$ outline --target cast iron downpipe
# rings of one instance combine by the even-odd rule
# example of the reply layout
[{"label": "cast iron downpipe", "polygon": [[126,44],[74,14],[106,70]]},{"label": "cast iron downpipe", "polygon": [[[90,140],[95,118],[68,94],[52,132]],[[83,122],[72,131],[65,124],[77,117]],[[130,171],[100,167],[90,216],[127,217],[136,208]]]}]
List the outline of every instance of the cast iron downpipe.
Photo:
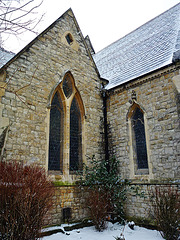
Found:
[{"label": "cast iron downpipe", "polygon": [[103,105],[103,109],[104,123],[104,129],[105,145],[105,160],[108,162],[107,167],[108,172],[110,171],[109,158],[108,140],[108,131],[107,116],[107,94],[106,90],[102,84],[103,88],[102,89]]}]

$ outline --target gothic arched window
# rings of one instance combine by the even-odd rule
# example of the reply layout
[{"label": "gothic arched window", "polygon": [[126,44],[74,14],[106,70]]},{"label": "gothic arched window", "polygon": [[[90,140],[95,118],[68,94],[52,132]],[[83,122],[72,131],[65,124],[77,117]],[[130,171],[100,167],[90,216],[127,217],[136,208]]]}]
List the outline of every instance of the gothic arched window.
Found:
[{"label": "gothic arched window", "polygon": [[63,126],[64,112],[61,97],[59,92],[57,90],[52,100],[50,114],[50,122],[49,141],[49,159],[48,170],[61,170],[62,172],[62,165],[63,141]]},{"label": "gothic arched window", "polygon": [[82,142],[84,113],[84,109],[82,101],[79,93],[75,85],[74,78],[69,71],[65,76],[62,82],[57,86],[51,102],[50,117],[49,143],[49,157],[48,170],[59,171],[65,173],[66,175],[71,174],[75,171],[82,170]]},{"label": "gothic arched window", "polygon": [[82,166],[81,162],[82,154],[81,155],[82,151],[81,149],[82,147],[82,131],[81,116],[80,109],[76,98],[74,96],[74,98],[71,104],[70,115],[70,171],[79,170],[80,170]]},{"label": "gothic arched window", "polygon": [[137,169],[148,169],[147,147],[146,144],[145,128],[144,121],[144,115],[142,111],[139,107],[136,107],[133,112],[131,118],[132,133],[133,155],[136,161],[137,167]]}]

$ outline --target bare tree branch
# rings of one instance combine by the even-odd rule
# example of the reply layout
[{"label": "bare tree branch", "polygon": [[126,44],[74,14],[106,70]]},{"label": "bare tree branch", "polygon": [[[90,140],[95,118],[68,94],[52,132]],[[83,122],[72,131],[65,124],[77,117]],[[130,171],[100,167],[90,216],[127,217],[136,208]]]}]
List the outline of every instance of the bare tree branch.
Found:
[{"label": "bare tree branch", "polygon": [[34,79],[36,71],[37,71],[38,67],[36,67],[31,77],[30,83],[25,85],[21,87],[16,90],[11,87],[11,82],[12,78],[17,71],[19,71],[20,68],[15,69],[15,70],[12,75],[11,75],[6,83],[2,86],[0,86],[0,89],[4,89],[4,90],[8,88],[8,92],[13,93],[27,108],[32,110],[31,106],[30,108],[29,105],[27,103],[19,93],[22,90],[29,87],[29,85],[30,87],[33,79]]},{"label": "bare tree branch", "polygon": [[22,0],[0,0],[0,47],[2,44],[3,40],[5,37],[5,35],[12,35],[17,36],[21,34],[26,31],[29,31],[37,35],[37,31],[35,31],[35,29],[40,21],[42,20],[43,15],[37,17],[38,12],[34,11],[37,9],[42,5],[43,0],[26,0],[24,4]]}]

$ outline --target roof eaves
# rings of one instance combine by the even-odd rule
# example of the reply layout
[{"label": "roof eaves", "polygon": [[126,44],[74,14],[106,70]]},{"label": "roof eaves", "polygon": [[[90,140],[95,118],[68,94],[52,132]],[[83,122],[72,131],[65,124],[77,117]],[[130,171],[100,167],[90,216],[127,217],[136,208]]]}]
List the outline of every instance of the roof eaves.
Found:
[{"label": "roof eaves", "polygon": [[134,78],[130,79],[124,81],[119,84],[113,84],[115,85],[108,84],[105,88],[107,89],[105,90],[112,91],[118,88],[119,87],[126,86],[124,85],[137,81],[135,80],[139,80],[143,78],[148,78],[148,74],[150,77],[150,74],[153,75],[157,76],[159,74],[157,72],[157,75],[155,74],[156,72],[161,71],[165,71],[165,69],[166,69],[173,66],[174,65],[175,67],[175,63],[170,63],[166,65],[152,71],[151,72],[145,73],[141,75]]}]

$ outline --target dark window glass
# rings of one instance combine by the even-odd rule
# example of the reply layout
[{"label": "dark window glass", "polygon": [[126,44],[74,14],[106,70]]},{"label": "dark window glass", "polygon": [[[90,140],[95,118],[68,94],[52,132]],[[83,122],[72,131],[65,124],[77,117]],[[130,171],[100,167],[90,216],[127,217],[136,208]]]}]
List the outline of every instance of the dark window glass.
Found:
[{"label": "dark window glass", "polygon": [[71,80],[69,75],[67,75],[63,81],[63,90],[66,97],[69,98],[71,95],[73,91],[73,88]]},{"label": "dark window glass", "polygon": [[71,34],[67,34],[66,37],[66,39],[69,45],[70,44],[73,42],[73,38],[72,38]]},{"label": "dark window glass", "polygon": [[139,108],[136,108],[134,115],[132,117],[132,125],[134,132],[135,149],[136,153],[137,161],[137,165],[138,169],[147,169],[148,167],[147,154],[146,141],[144,123],[144,118],[143,114]]},{"label": "dark window glass", "polygon": [[57,91],[54,96],[51,104],[50,117],[50,126],[49,145],[49,160],[48,169],[51,170],[62,170],[62,141],[63,135],[62,137],[63,131],[63,107],[60,95]]},{"label": "dark window glass", "polygon": [[81,116],[79,106],[77,102],[76,98],[74,98],[71,105],[70,114],[70,171],[79,170],[82,168],[82,149],[81,151],[82,145],[82,135]]}]

